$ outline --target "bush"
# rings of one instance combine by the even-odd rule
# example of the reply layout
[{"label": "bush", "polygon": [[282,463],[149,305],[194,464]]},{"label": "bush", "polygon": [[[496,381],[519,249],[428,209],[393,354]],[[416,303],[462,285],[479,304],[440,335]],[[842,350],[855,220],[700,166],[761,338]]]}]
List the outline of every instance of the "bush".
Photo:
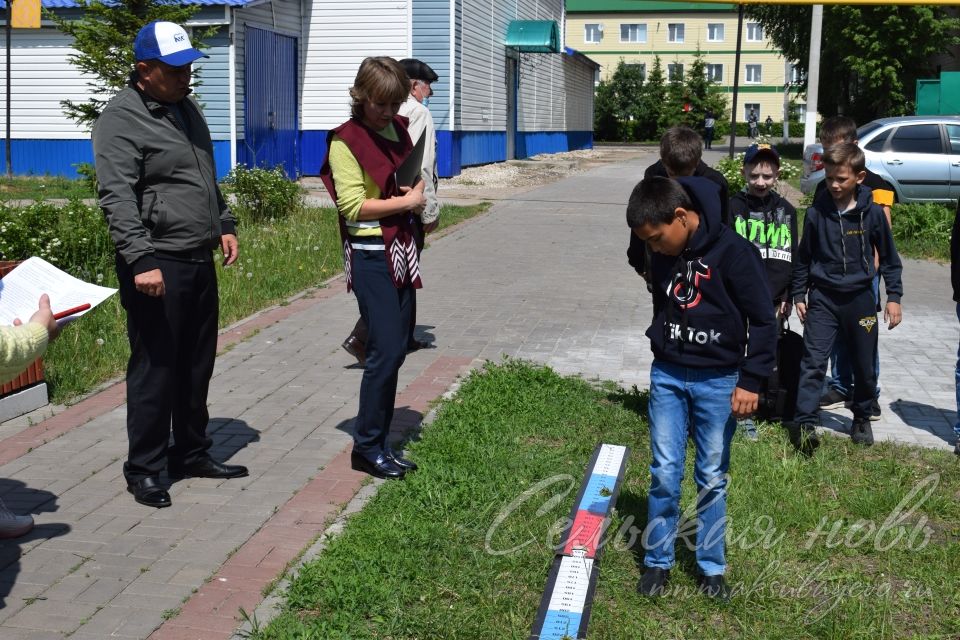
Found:
[{"label": "bush", "polygon": [[905,254],[912,257],[930,257],[945,260],[949,259],[950,240],[954,218],[954,210],[946,205],[929,203],[919,204],[898,204],[894,205],[891,211],[892,227],[895,242],[900,250]]},{"label": "bush", "polygon": [[40,202],[24,207],[11,207],[0,205],[0,260],[23,260],[33,256],[41,257],[78,278],[95,282],[102,282],[105,273],[113,269],[114,248],[100,209],[75,199],[62,206],[44,202]]},{"label": "bush", "polygon": [[288,179],[281,167],[266,169],[257,167],[253,168],[237,165],[228,175],[225,182],[232,185],[236,199],[233,209],[240,224],[254,224],[273,219],[282,219],[304,207],[304,193],[299,184]]}]

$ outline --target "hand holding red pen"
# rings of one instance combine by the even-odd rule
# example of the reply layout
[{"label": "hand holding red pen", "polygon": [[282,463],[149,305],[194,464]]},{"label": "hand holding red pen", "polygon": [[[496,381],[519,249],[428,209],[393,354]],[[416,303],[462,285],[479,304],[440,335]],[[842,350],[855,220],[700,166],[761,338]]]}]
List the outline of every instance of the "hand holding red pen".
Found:
[{"label": "hand holding red pen", "polygon": [[[29,321],[38,323],[42,325],[47,329],[49,337],[51,341],[59,334],[60,329],[52,312],[48,294],[42,294],[39,300],[38,310],[32,315]],[[14,326],[19,326],[24,323],[18,318],[13,321]]]}]

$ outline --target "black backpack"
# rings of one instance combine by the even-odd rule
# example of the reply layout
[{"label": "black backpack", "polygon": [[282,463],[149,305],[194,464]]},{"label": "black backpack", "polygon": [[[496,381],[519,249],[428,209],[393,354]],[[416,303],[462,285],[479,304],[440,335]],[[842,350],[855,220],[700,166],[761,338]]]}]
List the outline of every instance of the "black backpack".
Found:
[{"label": "black backpack", "polygon": [[760,391],[757,417],[767,420],[784,422],[792,420],[795,414],[800,372],[800,366],[804,351],[803,337],[790,329],[788,321],[784,320],[781,325],[776,352],[776,367]]}]

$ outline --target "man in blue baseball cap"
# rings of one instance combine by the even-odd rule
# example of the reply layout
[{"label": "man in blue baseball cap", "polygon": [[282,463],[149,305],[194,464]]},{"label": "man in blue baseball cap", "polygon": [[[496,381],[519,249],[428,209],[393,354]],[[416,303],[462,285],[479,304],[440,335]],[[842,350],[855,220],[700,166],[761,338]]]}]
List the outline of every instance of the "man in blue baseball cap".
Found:
[{"label": "man in blue baseball cap", "polygon": [[[236,222],[217,185],[210,132],[197,102],[190,96],[191,64],[205,55],[193,47],[185,30],[175,23],[156,21],[143,26],[133,43],[136,62],[129,84],[109,102],[94,126],[92,137],[100,201],[117,251],[116,262],[121,301],[126,311],[131,353],[127,370],[127,427],[130,449],[123,471],[130,491],[138,503],[157,508],[171,505],[169,493],[158,477],[166,466],[169,478],[192,477],[233,478],[247,475],[246,467],[220,463],[209,456],[207,394],[216,352],[219,301],[212,252],[220,247],[226,266],[238,259]],[[168,446],[172,429],[174,445]]]}]

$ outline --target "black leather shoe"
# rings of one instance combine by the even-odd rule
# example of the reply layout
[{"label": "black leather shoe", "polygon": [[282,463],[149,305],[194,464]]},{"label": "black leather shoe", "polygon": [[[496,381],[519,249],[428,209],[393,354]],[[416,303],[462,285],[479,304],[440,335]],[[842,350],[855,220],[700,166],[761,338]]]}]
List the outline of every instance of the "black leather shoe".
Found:
[{"label": "black leather shoe", "polygon": [[383,452],[386,458],[405,471],[415,471],[418,469],[418,465],[412,461],[403,457],[392,449],[388,448]]},{"label": "black leather shoe", "polygon": [[730,601],[730,590],[725,580],[723,575],[715,575],[713,576],[700,576],[699,585],[699,591],[709,597],[724,602]]},{"label": "black leather shoe", "polygon": [[658,597],[662,595],[667,580],[669,576],[669,570],[660,568],[647,567],[637,587],[637,591],[642,595],[652,597]]},{"label": "black leather shoe", "polygon": [[154,477],[146,477],[135,483],[128,484],[127,489],[133,495],[136,502],[150,507],[159,508],[169,507],[172,503],[169,493],[160,484],[158,478]]},{"label": "black leather shoe", "polygon": [[207,457],[188,465],[168,464],[168,477],[177,479],[187,477],[218,478],[227,479],[244,477],[248,475],[248,470],[245,466],[237,465],[228,465]]},{"label": "black leather shoe", "polygon": [[342,344],[342,348],[348,352],[351,356],[355,357],[361,366],[365,366],[365,346],[356,336],[351,334]]},{"label": "black leather shoe", "polygon": [[359,453],[353,452],[351,455],[351,467],[355,470],[361,471],[378,478],[399,479],[403,477],[405,473],[403,469],[397,465],[384,454],[380,454],[375,460],[371,461]]}]

